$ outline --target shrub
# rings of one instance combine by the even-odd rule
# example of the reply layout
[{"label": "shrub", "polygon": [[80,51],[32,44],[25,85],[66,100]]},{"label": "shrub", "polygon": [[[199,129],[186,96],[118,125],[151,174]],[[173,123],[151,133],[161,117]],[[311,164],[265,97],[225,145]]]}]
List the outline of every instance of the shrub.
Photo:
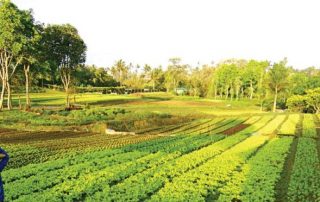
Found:
[{"label": "shrub", "polygon": [[301,112],[305,111],[307,104],[306,105],[306,100],[305,96],[298,95],[294,95],[287,99],[287,104],[286,104],[289,110],[295,112]]},{"label": "shrub", "polygon": [[312,108],[315,113],[320,113],[320,88],[314,88],[316,89],[311,89],[306,91],[307,93],[306,100],[306,104],[307,102],[308,106]]},{"label": "shrub", "polygon": [[306,112],[319,113],[320,111],[320,88],[314,88],[316,89],[311,89],[306,91],[306,95],[294,95],[289,98],[288,97],[287,104],[286,104],[290,111],[301,112]]}]

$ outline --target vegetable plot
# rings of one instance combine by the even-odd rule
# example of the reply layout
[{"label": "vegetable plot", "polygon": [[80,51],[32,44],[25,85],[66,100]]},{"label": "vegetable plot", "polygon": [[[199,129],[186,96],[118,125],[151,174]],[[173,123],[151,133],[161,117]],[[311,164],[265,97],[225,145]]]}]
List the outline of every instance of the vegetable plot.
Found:
[{"label": "vegetable plot", "polygon": [[314,118],[312,114],[305,114],[304,116],[303,125],[303,129],[302,136],[304,137],[308,137],[315,138],[317,137],[316,126],[315,128]]},{"label": "vegetable plot", "polygon": [[280,175],[284,165],[285,159],[289,151],[293,138],[289,137],[287,138],[277,138],[272,140],[264,147],[253,157],[235,174],[231,178],[227,185],[219,189],[219,201],[231,201],[235,199],[238,199],[242,201],[275,201],[275,188],[276,182],[280,179]]},{"label": "vegetable plot", "polygon": [[319,156],[318,156],[316,140],[309,138],[300,138],[298,144],[297,151],[293,168],[293,171],[290,180],[288,194],[288,201],[320,201],[320,167]]},{"label": "vegetable plot", "polygon": [[[68,153],[65,157],[40,163],[5,170],[2,174],[7,201],[136,201],[274,201],[278,200],[278,188],[279,182],[289,182],[281,198],[286,196],[287,201],[320,201],[320,188],[319,140],[310,134],[315,124],[312,116],[305,119],[304,137],[294,137],[295,129],[300,120],[300,115],[295,114],[285,115],[267,115],[250,117],[218,118],[207,121],[197,122],[189,127],[183,126],[179,129],[174,129],[170,132],[180,132],[173,135],[148,139],[148,135],[105,136],[105,137],[93,134],[90,138],[85,135],[78,137],[68,138],[64,141],[58,138],[51,141],[32,141],[27,145],[5,144],[13,154],[22,157],[21,148],[25,149],[24,153],[37,155],[45,145],[51,150],[63,153],[62,147],[68,148]],[[220,134],[243,124],[247,126],[234,133],[226,135]],[[290,179],[282,175],[288,162],[292,162],[288,175]],[[108,148],[110,144],[114,144],[118,141],[127,143],[116,148]],[[287,136],[277,135],[278,131],[286,131]],[[290,155],[296,159],[286,158],[290,151]],[[82,147],[82,153],[75,152]],[[106,138],[103,142],[100,138]],[[131,143],[137,140],[141,142]]]},{"label": "vegetable plot", "polygon": [[297,124],[299,123],[300,119],[300,115],[298,114],[292,114],[288,116],[288,118],[283,124],[278,133],[282,135],[295,135]]}]

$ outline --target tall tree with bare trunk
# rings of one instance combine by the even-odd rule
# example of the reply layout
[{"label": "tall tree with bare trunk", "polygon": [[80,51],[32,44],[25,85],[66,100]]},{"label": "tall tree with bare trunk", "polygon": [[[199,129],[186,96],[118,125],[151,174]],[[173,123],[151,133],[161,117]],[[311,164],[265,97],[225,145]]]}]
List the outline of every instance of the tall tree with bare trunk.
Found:
[{"label": "tall tree with bare trunk", "polygon": [[32,15],[32,11],[30,10],[25,10],[27,11],[22,11],[22,13],[23,17],[22,22],[24,26],[24,35],[26,36],[27,40],[21,51],[20,56],[22,59],[21,63],[23,67],[25,78],[25,86],[26,100],[25,109],[28,110],[31,108],[31,102],[29,93],[30,83],[30,75],[30,71],[36,68],[30,68],[33,67],[41,60],[40,53],[40,43],[41,35],[43,28],[41,24],[36,24],[34,19]]},{"label": "tall tree with bare trunk", "polygon": [[24,33],[25,31],[23,23],[23,11],[21,11],[12,3],[8,0],[0,0],[0,69],[1,67],[0,73],[1,85],[2,87],[0,97],[0,111],[4,106],[4,102],[5,90],[7,93],[7,108],[12,110],[12,105],[11,98],[12,100],[11,87],[11,79],[14,74],[17,67],[22,59],[20,55],[22,48],[26,43],[27,39]]},{"label": "tall tree with bare trunk", "polygon": [[281,91],[285,90],[288,84],[289,70],[289,69],[286,65],[287,62],[286,57],[285,59],[281,61],[278,63],[276,63],[269,69],[268,74],[268,84],[270,89],[273,93],[274,94],[273,109],[272,111],[275,112],[276,110],[278,96]]}]

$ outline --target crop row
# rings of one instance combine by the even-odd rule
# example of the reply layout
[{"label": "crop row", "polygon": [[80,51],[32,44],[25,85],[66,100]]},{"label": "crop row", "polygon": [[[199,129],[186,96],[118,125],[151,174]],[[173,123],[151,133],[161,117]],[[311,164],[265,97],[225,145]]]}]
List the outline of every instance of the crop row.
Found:
[{"label": "crop row", "polygon": [[227,124],[215,129],[209,132],[213,134],[217,134],[221,133],[226,130],[233,127],[238,125],[242,123],[247,119],[245,118],[241,118],[237,119]]},{"label": "crop row", "polygon": [[170,130],[162,132],[161,133],[160,131],[158,135],[164,136],[181,135],[193,135],[206,134],[210,132],[210,131],[220,127],[234,121],[236,119],[232,119],[214,118],[216,119],[211,119],[207,121],[203,121],[200,123],[193,124],[182,127],[175,130]]},{"label": "crop row", "polygon": [[[194,136],[186,137],[181,140],[169,145],[164,146],[160,145],[156,146],[153,146],[159,148],[156,150],[169,153],[177,151],[186,151],[184,152],[195,150],[213,143],[226,137],[222,135],[201,135],[199,136]],[[145,151],[149,151],[150,153],[150,148],[144,148]],[[195,148],[195,144],[199,146],[196,148]]]},{"label": "crop row", "polygon": [[201,121],[194,121],[190,123],[185,123],[181,125],[179,125],[175,127],[165,130],[163,130],[157,133],[157,135],[167,135],[178,134],[182,132],[188,131],[189,130],[193,130],[191,129],[196,128],[207,123],[214,121],[216,121],[216,119],[209,120],[205,119]]},{"label": "crop row", "polygon": [[[90,200],[97,201],[101,201],[110,200],[117,201],[121,200],[128,201],[132,200],[136,201],[143,200],[148,197],[149,194],[154,192],[163,186],[168,180],[181,175],[189,170],[193,169],[205,162],[209,159],[214,157],[220,154],[231,147],[244,139],[246,137],[237,135],[232,137],[228,138],[202,149],[183,156],[172,161],[166,163],[160,167],[150,169],[145,171],[146,172],[139,173],[116,185],[112,187],[106,187],[103,191],[96,194],[90,197]],[[141,183],[146,185],[141,188]]]},{"label": "crop row", "polygon": [[234,200],[249,201],[275,201],[275,190],[274,188],[277,182],[280,178],[280,175],[284,165],[286,156],[289,152],[290,146],[292,144],[293,138],[289,137],[287,138],[277,138],[273,139],[265,146],[242,167],[241,170],[232,176],[231,180],[223,187],[219,189],[219,197],[218,201],[230,201]]},{"label": "crop row", "polygon": [[[109,183],[120,180],[137,172],[140,172],[147,168],[150,164],[156,166],[161,163],[166,161],[171,158],[175,158],[177,154],[165,154],[160,152],[158,153],[152,154],[130,161],[116,165],[100,168],[96,166],[92,165],[85,170],[80,172],[80,171],[76,169],[67,171],[67,176],[60,176],[64,179],[57,179],[61,181],[49,187],[45,187],[48,189],[33,190],[38,192],[31,192],[28,194],[20,196],[17,201],[50,201],[54,200],[61,201],[77,201],[81,200],[83,194],[87,192],[85,191],[90,188],[96,189],[100,188],[96,185],[99,183],[107,185]],[[50,182],[55,182],[58,180],[54,178],[49,178]],[[39,186],[40,183],[36,184]]]},{"label": "crop row", "polygon": [[[151,194],[155,192],[163,186],[169,180],[179,176],[186,172],[195,168],[206,162],[208,160],[218,155],[234,146],[248,137],[248,133],[250,134],[255,131],[248,131],[245,133],[237,134],[227,138],[202,149],[183,156],[172,161],[167,163],[160,167],[147,170],[141,173],[135,175],[112,187],[105,187],[103,191],[97,193],[89,198],[88,200],[97,201],[108,201],[110,200],[117,201],[121,200],[138,201],[144,200],[146,198]],[[260,125],[264,125],[270,118],[261,120]],[[252,120],[257,121],[256,116]],[[258,129],[252,127],[252,130]],[[141,186],[142,183],[145,186]]]},{"label": "crop row", "polygon": [[[115,162],[118,158],[122,163],[126,162],[126,156],[135,157],[133,160],[141,156],[132,155],[137,152],[143,154],[152,153],[156,151],[158,147],[154,145],[150,145],[149,152],[134,151],[121,154],[122,150],[118,150],[106,152],[105,157],[103,152],[93,152],[92,155],[89,154],[82,158],[79,156],[72,160],[66,161],[60,160],[60,166],[56,166],[57,170],[48,170],[52,164],[54,164],[57,162],[51,163],[46,163],[42,166],[30,168],[34,171],[38,171],[36,174],[28,169],[21,169],[21,171],[25,170],[26,172],[21,172],[19,180],[17,180],[18,173],[14,172],[15,171],[5,173],[7,179],[9,180],[8,187],[16,186],[17,187],[21,186],[23,187],[28,185],[26,184],[35,184],[34,182],[40,179],[44,180],[40,183],[42,187],[36,186],[32,188],[25,189],[21,188],[21,190],[25,190],[29,191],[20,193],[16,191],[12,194],[8,197],[14,198],[37,191],[53,186],[62,182],[63,178],[72,178],[73,174],[75,171],[80,174],[83,170],[92,169],[91,171],[96,171],[104,167],[108,167],[110,162]],[[191,144],[180,145],[180,139],[175,142],[166,142],[166,145],[162,145],[169,151],[171,150],[167,148],[172,148],[171,152],[176,153],[173,155],[179,155],[199,148],[211,142],[214,142],[224,137],[222,136],[213,136],[215,137],[204,136],[204,137]],[[24,178],[27,176],[23,173],[28,173],[29,178]],[[52,181],[46,180],[45,176]],[[88,159],[91,155],[92,160]],[[65,168],[63,168],[64,162],[65,164]],[[176,146],[178,143],[179,147]]]},{"label": "crop row", "polygon": [[[7,184],[17,180],[23,179],[27,179],[29,177],[36,175],[41,175],[41,174],[60,169],[71,166],[77,164],[81,164],[81,163],[93,161],[93,160],[98,161],[104,158],[111,158],[114,156],[122,153],[122,151],[118,149],[117,150],[113,149],[115,150],[109,150],[90,152],[88,153],[84,152],[84,154],[71,157],[54,160],[51,160],[43,163],[35,164],[30,164],[26,166],[20,168],[10,169],[3,172],[2,175],[4,178],[4,182]],[[93,158],[94,155],[94,160]]]},{"label": "crop row", "polygon": [[8,150],[11,155],[11,160],[9,163],[9,168],[17,168],[26,165],[30,163],[39,163],[44,162],[48,160],[57,158],[66,157],[66,155],[72,155],[79,152],[96,150],[103,149],[115,148],[130,144],[133,144],[159,138],[159,136],[148,135],[124,136],[111,136],[98,134],[96,135],[89,135],[76,138],[69,138],[54,140],[39,141],[25,144],[26,145],[17,144],[3,145],[4,148]]},{"label": "crop row", "polygon": [[286,116],[287,115],[280,115],[276,116],[266,127],[263,127],[260,131],[259,129],[259,134],[271,134],[275,132],[279,127],[284,120],[285,120]]},{"label": "crop row", "polygon": [[105,157],[116,155],[127,152],[130,152],[137,149],[146,147],[152,152],[156,152],[159,147],[162,146],[167,148],[171,147],[167,144],[175,144],[175,142],[179,141],[186,137],[171,137],[156,139],[139,143],[125,146],[120,149],[104,150],[98,151],[82,150],[81,154],[67,155],[70,157],[66,158],[48,161],[41,164],[37,164],[35,165],[31,164],[17,169],[11,169],[4,172],[5,178],[7,182],[9,182],[23,177],[24,178],[28,177],[40,172],[46,172],[60,168],[92,160],[98,160]]},{"label": "crop row", "polygon": [[138,131],[136,131],[136,134],[155,134],[166,133],[166,131],[172,131],[172,133],[175,131],[187,130],[190,128],[197,127],[208,122],[212,121],[212,119],[200,119],[202,120],[198,120],[190,122],[187,124],[173,125],[174,126],[170,125],[171,126],[164,125],[159,127],[149,128]]},{"label": "crop row", "polygon": [[76,138],[83,137],[91,135],[90,133],[86,132],[81,132],[61,131],[17,131],[13,130],[4,134],[0,134],[1,140],[0,138],[0,143],[11,143],[9,144],[18,143],[26,143],[39,141],[52,140],[58,140],[68,138]]},{"label": "crop row", "polygon": [[312,114],[306,114],[304,115],[303,124],[303,128],[302,135],[303,137],[307,137],[316,138],[317,136],[316,128],[315,126],[314,119]]},{"label": "crop row", "polygon": [[119,164],[129,161],[135,160],[144,156],[148,154],[141,152],[132,152],[130,153],[126,153],[123,155],[119,155],[111,157],[110,159],[108,155],[104,160],[103,158],[96,161],[90,162],[92,161],[85,162],[71,166],[66,167],[62,169],[57,169],[50,172],[43,173],[32,176],[25,179],[21,178],[12,182],[5,184],[6,192],[6,197],[11,200],[16,199],[22,195],[28,194],[48,188],[49,188],[62,182],[66,179],[71,179],[75,178],[79,175],[79,171],[84,171],[86,170],[92,172],[95,170],[104,169],[102,168],[106,167]]},{"label": "crop row", "polygon": [[[156,167],[160,164],[178,156],[182,154],[179,152],[175,152],[170,154],[161,152],[163,158],[157,157],[154,161],[143,164],[137,160],[133,161],[137,167],[136,168],[132,165],[132,161],[127,162],[118,166],[110,167],[104,163],[101,164],[105,167],[96,166],[102,161],[95,162],[95,165],[91,165],[90,170],[85,172],[83,172],[84,166],[80,170],[77,166],[74,172],[70,172],[69,170],[65,170],[64,177],[73,176],[75,172],[79,175],[58,184],[46,191],[42,192],[43,197],[39,198],[39,200],[43,200],[45,196],[48,199],[54,196],[54,198],[62,198],[67,201],[77,199],[75,200],[80,200],[84,192],[92,192],[93,189],[98,191],[100,189],[104,186],[115,181],[120,180],[128,176],[141,171],[150,167]],[[200,141],[188,144],[186,151],[189,151],[191,146],[189,145],[194,145],[193,147],[197,149],[199,148]],[[22,197],[23,200],[25,200],[31,196],[36,195],[31,193],[29,196]],[[215,136],[217,142],[223,136]],[[52,172],[48,174],[51,178],[57,177],[59,176],[53,176]],[[115,158],[121,158],[118,154]],[[87,183],[95,183],[94,186]],[[100,187],[98,182],[101,182]],[[208,140],[204,141],[208,143]],[[126,164],[128,167],[124,167]],[[117,175],[114,171],[116,171]]]},{"label": "crop row", "polygon": [[[81,159],[78,155],[83,156],[83,153],[89,153],[99,149],[86,148],[82,148],[79,155],[76,148],[74,152],[66,151],[65,149],[61,151],[57,150],[53,150],[49,146],[44,143],[42,145],[37,145],[33,146],[29,145],[6,145],[6,149],[10,150],[10,155],[12,158],[11,163],[12,167],[20,167],[21,165],[25,165],[29,163],[36,163],[43,162],[53,157],[60,158],[63,154],[64,158],[69,155],[72,160],[73,155],[77,157],[75,158]],[[137,144],[130,144],[122,147],[122,151],[129,151],[143,148],[147,150],[151,150],[150,146],[158,148],[171,148],[165,144],[175,144],[176,141],[181,140],[187,136],[181,136],[171,137],[158,138],[147,141],[142,141]],[[93,136],[97,140],[94,142],[87,142],[87,145],[91,145],[96,143],[99,144],[104,144],[104,142],[108,140],[108,136],[102,136],[104,140],[99,139],[101,136]],[[32,167],[29,171],[27,167],[26,169],[22,169],[12,170],[16,173],[22,170],[21,173],[25,173],[25,176],[31,175],[30,170],[35,170],[35,173],[40,171]],[[71,139],[75,142],[75,147],[77,144],[77,140],[81,143],[84,140],[80,139],[75,139]],[[47,168],[55,168],[54,163],[49,163]],[[253,117],[249,120],[254,120],[259,117]],[[114,140],[116,137],[111,136]],[[46,149],[50,148],[50,152]],[[57,165],[60,165],[57,160]],[[153,151],[157,151],[154,148]],[[127,138],[126,136],[122,138]],[[186,137],[190,138],[189,136]],[[81,162],[81,160],[78,161]]]},{"label": "crop row", "polygon": [[201,119],[197,121],[195,121],[189,124],[179,128],[170,132],[170,134],[182,134],[188,132],[186,131],[191,131],[208,123],[212,121],[212,119]]},{"label": "crop row", "polygon": [[170,128],[166,128],[166,126],[161,127],[161,130],[157,130],[152,133],[152,134],[156,134],[162,136],[182,135],[200,134],[199,130],[200,131],[207,129],[206,130],[210,127],[217,127],[217,124],[219,124],[223,121],[225,121],[225,119],[221,118],[217,118],[213,119],[203,119],[200,121],[196,121],[192,122],[189,124],[184,124],[183,126],[179,127]]},{"label": "crop row", "polygon": [[[37,182],[42,186],[35,186],[34,188],[24,189],[29,191],[27,192],[19,193],[15,193],[16,195],[11,194],[11,198],[17,197],[22,200],[26,200],[29,196],[36,197],[32,193],[36,191],[41,191],[42,189],[46,189],[51,188],[47,191],[44,191],[41,195],[48,198],[52,197],[52,194],[60,194],[59,197],[65,198],[76,197],[79,201],[79,196],[81,199],[81,193],[86,189],[98,189],[99,186],[94,186],[94,188],[88,185],[81,188],[82,192],[77,192],[74,190],[70,190],[70,187],[77,187],[78,191],[82,185],[93,181],[87,180],[88,175],[95,178],[97,175],[101,181],[104,177],[107,182],[109,180],[108,176],[105,176],[105,170],[108,170],[108,167],[101,167],[106,163],[102,163],[99,167],[99,165],[103,159],[98,159],[94,158],[98,161],[94,162],[94,166],[92,166],[92,162],[88,161],[83,163],[72,166],[68,166],[68,169],[57,170],[49,172],[43,173],[43,172],[39,175],[33,176],[27,180],[23,180],[22,184],[20,180],[10,184],[19,188],[19,186],[27,186],[27,184],[35,184],[33,179],[47,179],[40,182],[42,183]],[[216,135],[214,136],[198,136],[198,140],[197,140],[191,144],[185,144],[184,147],[180,144],[180,140],[176,141],[176,145],[179,145],[179,147],[175,147],[173,143],[166,143],[171,144],[168,148],[176,148],[172,150],[178,149],[178,148],[184,152],[186,152],[192,149],[191,147],[193,145],[193,149],[199,149],[200,146],[217,141],[224,137]],[[69,178],[68,182],[59,181],[59,176],[63,176],[63,178]],[[135,171],[130,165],[127,169],[132,171],[128,175],[139,171]],[[85,173],[82,173],[78,170],[82,170],[86,168],[87,164],[89,164],[89,168],[87,168]],[[112,158],[123,158],[118,154]],[[166,157],[179,155],[176,153],[171,154]],[[147,168],[141,165],[140,169],[144,169]],[[109,156],[105,160],[111,161],[110,160]],[[123,162],[118,166],[122,167]],[[123,155],[130,155],[130,152],[126,154]],[[68,172],[71,168],[72,172]],[[123,173],[122,177],[126,177]],[[67,187],[65,189],[60,187]],[[66,195],[62,193],[69,193]],[[51,181],[57,182],[56,184]],[[146,164],[145,166],[151,166]],[[116,168],[112,168],[113,171]],[[186,137],[185,139],[190,137]],[[47,176],[51,178],[45,177]],[[148,149],[152,150],[151,148]],[[79,184],[77,183],[82,182]]]},{"label": "crop row", "polygon": [[[130,145],[125,146],[120,149],[97,151],[85,151],[80,155],[75,155],[68,158],[60,159],[53,161],[49,161],[42,164],[36,165],[30,165],[17,169],[13,169],[9,170],[4,173],[6,181],[10,182],[23,177],[24,178],[28,177],[40,172],[46,172],[67,166],[89,161],[94,157],[94,160],[98,160],[105,157],[116,155],[127,152],[136,151],[152,152],[153,153],[158,151],[173,152],[180,152],[184,153],[198,148],[224,137],[224,136],[204,136],[182,136],[162,138]],[[193,142],[193,144],[189,144],[189,142]],[[194,142],[196,139],[196,145]]]},{"label": "crop row", "polygon": [[223,131],[235,126],[245,121],[248,118],[241,118],[237,119],[231,118],[227,118],[229,119],[217,119],[216,121],[206,125],[191,132],[185,133],[183,133],[189,135],[204,134],[217,134],[223,132]]},{"label": "crop row", "polygon": [[288,201],[320,201],[320,164],[318,155],[317,148],[316,140],[309,138],[299,138],[293,169],[292,174],[290,180],[288,194]]},{"label": "crop row", "polygon": [[[58,194],[57,196],[66,200],[81,200],[85,196],[90,195],[95,192],[102,193],[105,186],[110,187],[124,180],[128,177],[147,171],[152,168],[164,167],[169,162],[175,162],[177,157],[181,158],[190,154],[185,154],[195,150],[200,151],[202,147],[209,145],[225,137],[221,135],[191,135],[187,136],[181,135],[178,137],[172,137],[150,140],[150,143],[144,142],[137,144],[124,146],[124,148],[104,151],[98,151],[86,153],[81,159],[81,155],[75,155],[69,158],[37,165],[31,165],[21,169],[21,172],[14,172],[20,169],[9,170],[4,173],[5,179],[5,188],[13,191],[7,195],[9,199],[15,199],[24,200],[31,196],[32,200],[37,194],[42,193],[46,197],[50,197],[54,194]],[[272,118],[266,116],[256,123],[258,117],[251,118],[246,122],[254,124],[237,134],[243,138],[257,130],[259,125],[263,126]],[[139,165],[135,163],[133,167],[129,164],[145,158],[149,159],[145,164]],[[155,154],[159,155],[152,158],[153,152],[158,151],[160,147],[166,148]],[[120,173],[109,176],[108,172],[111,172],[118,169]],[[191,163],[191,165],[196,165],[188,168],[185,172],[199,165]],[[144,148],[143,150],[133,151],[136,148]],[[161,162],[156,159],[166,159]],[[164,179],[172,178],[170,175]],[[130,137],[126,137],[130,143]],[[113,141],[118,138],[112,137]],[[125,170],[121,174],[121,169]],[[176,171],[180,175],[178,168]],[[73,142],[76,147],[76,141]],[[153,188],[153,192],[157,190]],[[204,163],[205,159],[200,164]]]},{"label": "crop row", "polygon": [[288,116],[288,119],[284,122],[279,131],[278,134],[285,135],[295,135],[296,131],[297,124],[299,123],[300,119],[300,115],[298,114],[292,114]]},{"label": "crop row", "polygon": [[[47,133],[41,132],[42,140],[37,140],[37,138],[26,139],[25,135],[19,136],[20,132],[14,131],[13,132],[19,133],[16,138],[20,141],[24,141],[25,138],[28,144],[5,144],[4,147],[11,153],[11,160],[9,164],[9,168],[17,168],[33,163],[39,163],[54,159],[58,159],[67,155],[73,155],[84,150],[89,151],[122,147],[129,144],[134,144],[159,138],[159,136],[149,135],[139,135],[133,136],[127,135],[123,136],[119,135],[84,134],[75,134],[69,131],[66,138],[62,139],[60,133],[56,134],[51,132]],[[217,129],[223,125],[235,120],[214,119],[202,123],[188,129],[180,131],[180,133],[199,134],[203,130],[208,133],[207,128],[211,130]],[[39,134],[36,132],[34,136],[38,137]]]},{"label": "crop row", "polygon": [[151,201],[205,201],[209,194],[216,194],[215,192],[217,189],[225,184],[233,173],[237,172],[236,169],[240,166],[245,163],[248,158],[255,153],[260,146],[264,145],[268,138],[267,136],[256,135],[251,137],[240,143],[213,159],[208,161],[204,164],[178,177],[173,179],[172,182],[166,183],[164,187],[161,190],[151,197]]},{"label": "crop row", "polygon": [[[215,158],[208,161],[204,164],[174,179],[170,182],[165,184],[163,188],[150,198],[155,201],[166,201],[170,200],[179,201],[204,201],[209,195],[214,195],[214,191],[225,183],[235,169],[246,161],[247,158],[254,154],[256,150],[266,142],[269,138],[268,136],[255,135],[238,144]],[[258,130],[258,134],[266,127],[270,127],[270,124],[273,124],[273,119],[270,123],[271,116],[264,116],[261,120],[239,133],[240,134],[246,133],[253,134],[253,132]]]},{"label": "crop row", "polygon": [[[100,158],[108,156],[117,155],[121,153],[134,151],[138,150],[140,151],[155,152],[159,150],[160,148],[170,152],[177,151],[182,151],[182,147],[176,147],[182,142],[184,142],[192,137],[186,136],[177,136],[173,137],[168,137],[160,138],[142,142],[135,144],[126,145],[120,149],[107,150],[97,151],[84,150],[79,154],[69,155],[70,157],[62,159],[54,160],[49,161],[38,165],[33,165],[31,164],[18,169],[12,169],[8,170],[4,173],[6,181],[10,182],[21,177],[26,177],[42,171],[45,172],[52,170],[56,168],[60,168],[88,161],[93,158],[97,160]],[[202,140],[202,136],[198,138]]]},{"label": "crop row", "polygon": [[136,133],[142,135],[156,135],[164,133],[170,133],[170,132],[178,129],[187,125],[189,123],[181,123],[183,124],[173,125],[164,125],[160,127],[154,128],[147,130],[145,130],[145,131],[141,133],[141,132]]},{"label": "crop row", "polygon": [[219,118],[217,118],[212,120],[211,121],[188,130],[181,131],[178,133],[174,133],[176,134],[191,135],[198,134],[207,133],[211,130],[221,126],[222,125],[226,124],[234,120]]}]

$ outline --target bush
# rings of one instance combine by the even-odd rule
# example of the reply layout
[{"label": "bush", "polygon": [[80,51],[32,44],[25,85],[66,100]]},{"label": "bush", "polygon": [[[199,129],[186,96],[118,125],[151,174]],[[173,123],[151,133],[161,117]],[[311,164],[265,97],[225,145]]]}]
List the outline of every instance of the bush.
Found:
[{"label": "bush", "polygon": [[294,95],[287,99],[287,106],[290,111],[298,112],[302,112],[319,113],[320,111],[320,88],[314,88],[316,89],[311,89],[306,91],[306,95]]},{"label": "bush", "polygon": [[[45,93],[46,91],[46,89],[41,87],[35,86],[31,86],[29,90],[29,93]],[[12,92],[15,93],[25,93],[25,86],[13,86],[12,88]]]},{"label": "bush", "polygon": [[316,113],[320,113],[320,88],[314,88],[316,89],[311,89],[306,91],[307,93],[306,98],[306,102],[311,109],[312,107],[312,110]]},{"label": "bush", "polygon": [[293,112],[304,112],[306,109],[307,105],[306,101],[306,97],[304,96],[299,95],[296,95],[292,96],[287,99],[287,103],[286,104],[289,110]]},{"label": "bush", "polygon": [[108,117],[108,113],[106,109],[102,109],[94,108],[93,109],[83,110],[76,110],[71,112],[70,115],[73,118],[79,120],[97,120],[106,119]]}]

